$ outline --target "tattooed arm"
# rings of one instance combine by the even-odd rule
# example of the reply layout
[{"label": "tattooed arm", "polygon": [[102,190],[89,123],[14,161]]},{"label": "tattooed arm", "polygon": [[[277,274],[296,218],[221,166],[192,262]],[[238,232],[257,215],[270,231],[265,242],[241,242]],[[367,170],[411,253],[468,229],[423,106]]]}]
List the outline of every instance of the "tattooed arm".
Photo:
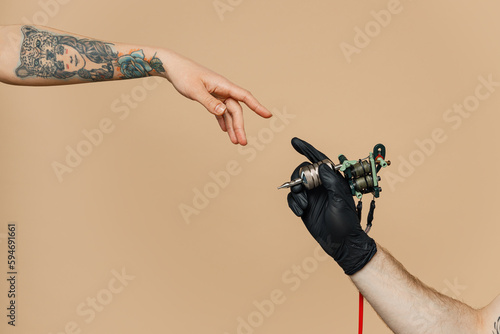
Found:
[{"label": "tattooed arm", "polygon": [[361,270],[350,277],[360,291],[384,321],[394,333],[417,334],[427,333],[484,334],[500,334],[500,298],[498,297],[488,306],[480,310],[476,310],[461,302],[444,295],[429,287],[406,271],[404,267],[382,247],[378,244],[378,251],[368,264]]},{"label": "tattooed arm", "polygon": [[270,112],[263,106],[246,90],[232,83],[223,77],[167,49],[137,46],[97,40],[40,26],[14,25],[1,27],[0,32],[0,81],[17,85],[59,85],[122,79],[129,79],[156,76],[168,79],[183,96],[199,102],[215,115],[222,130],[228,132],[232,143],[245,145],[247,141],[243,125],[242,107],[238,102],[242,102],[259,115],[266,118],[271,116]]}]

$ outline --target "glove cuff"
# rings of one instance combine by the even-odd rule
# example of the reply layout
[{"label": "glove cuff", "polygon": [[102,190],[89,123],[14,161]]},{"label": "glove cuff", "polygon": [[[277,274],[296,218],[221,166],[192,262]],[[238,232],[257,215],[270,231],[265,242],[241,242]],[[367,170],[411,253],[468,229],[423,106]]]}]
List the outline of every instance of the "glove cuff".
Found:
[{"label": "glove cuff", "polygon": [[353,275],[360,270],[370,261],[377,251],[377,246],[374,240],[365,233],[363,233],[353,240],[354,239],[345,239],[337,250],[334,255],[335,260],[344,271],[346,275]]}]

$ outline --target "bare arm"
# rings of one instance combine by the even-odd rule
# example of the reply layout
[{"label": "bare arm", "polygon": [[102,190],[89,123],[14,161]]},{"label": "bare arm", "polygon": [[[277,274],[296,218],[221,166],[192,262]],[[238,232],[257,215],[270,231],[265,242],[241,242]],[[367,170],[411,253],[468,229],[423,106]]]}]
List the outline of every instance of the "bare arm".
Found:
[{"label": "bare arm", "polygon": [[394,333],[416,334],[429,333],[462,333],[466,334],[479,333],[497,334],[499,327],[494,330],[495,323],[500,315],[500,310],[498,300],[482,310],[476,310],[461,302],[444,295],[429,287],[413,276],[390,254],[378,244],[378,251],[368,264],[361,270],[350,277],[356,286],[375,310]]},{"label": "bare arm", "polygon": [[223,131],[227,131],[233,143],[247,144],[243,124],[242,108],[239,102],[243,102],[256,113],[263,117],[270,117],[271,113],[254,98],[250,92],[232,83],[223,77],[167,49],[133,45],[103,41],[39,26],[14,25],[0,27],[0,81],[10,84],[21,85],[60,85],[158,76],[168,79],[180,93],[186,97],[199,102],[215,115]]}]

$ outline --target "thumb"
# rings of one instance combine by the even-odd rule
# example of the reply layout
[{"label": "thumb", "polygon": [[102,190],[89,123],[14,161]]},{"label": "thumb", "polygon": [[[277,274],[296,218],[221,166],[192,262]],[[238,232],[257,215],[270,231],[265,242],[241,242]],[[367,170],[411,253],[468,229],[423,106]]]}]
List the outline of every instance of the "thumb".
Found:
[{"label": "thumb", "polygon": [[217,116],[223,115],[227,108],[225,104],[204,90],[203,90],[198,94],[197,95],[196,100],[200,103],[211,113]]}]

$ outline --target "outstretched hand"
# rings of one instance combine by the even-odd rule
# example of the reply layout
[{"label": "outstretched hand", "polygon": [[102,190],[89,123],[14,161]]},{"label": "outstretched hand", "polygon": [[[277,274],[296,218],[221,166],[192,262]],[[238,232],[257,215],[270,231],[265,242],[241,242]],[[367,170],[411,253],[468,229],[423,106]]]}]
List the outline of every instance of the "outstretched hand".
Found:
[{"label": "outstretched hand", "polygon": [[203,105],[210,113],[214,114],[222,130],[228,134],[232,143],[237,144],[246,145],[247,141],[244,127],[243,110],[240,102],[245,103],[249,108],[262,117],[267,118],[272,116],[271,112],[267,109],[248,91],[234,84],[222,76],[182,56],[168,50],[168,54],[165,57],[166,77],[173,85],[179,93],[188,98],[196,101]]}]

